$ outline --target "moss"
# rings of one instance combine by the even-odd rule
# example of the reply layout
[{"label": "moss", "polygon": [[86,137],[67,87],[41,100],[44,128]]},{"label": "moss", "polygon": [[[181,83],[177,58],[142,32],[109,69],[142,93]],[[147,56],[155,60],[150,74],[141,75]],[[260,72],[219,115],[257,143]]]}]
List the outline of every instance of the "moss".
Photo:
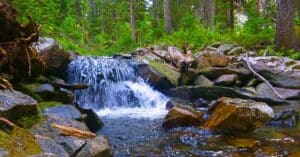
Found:
[{"label": "moss", "polygon": [[19,83],[16,87],[18,91],[19,90],[35,99],[36,101],[40,102],[44,101],[43,100],[40,96],[35,93],[35,91],[40,85],[39,83],[25,84],[20,83],[20,85]]},{"label": "moss", "polygon": [[33,127],[36,124],[43,121],[44,119],[40,114],[39,115],[29,116],[23,117],[19,119],[16,122],[15,120],[15,124],[23,128],[29,129]]},{"label": "moss", "polygon": [[58,106],[60,106],[64,104],[60,102],[40,102],[38,105],[38,110],[42,112],[47,108]]},{"label": "moss", "polygon": [[26,130],[18,127],[13,127],[15,128],[7,132],[0,129],[0,147],[4,148],[5,149],[9,152],[9,156],[12,157],[28,156],[41,153],[42,152],[40,147],[36,141],[33,135]]},{"label": "moss", "polygon": [[170,68],[169,65],[166,64],[159,61],[150,61],[150,66],[153,68],[158,72],[169,79],[171,82],[173,84],[177,86],[178,84],[178,78],[180,77],[180,73]]}]

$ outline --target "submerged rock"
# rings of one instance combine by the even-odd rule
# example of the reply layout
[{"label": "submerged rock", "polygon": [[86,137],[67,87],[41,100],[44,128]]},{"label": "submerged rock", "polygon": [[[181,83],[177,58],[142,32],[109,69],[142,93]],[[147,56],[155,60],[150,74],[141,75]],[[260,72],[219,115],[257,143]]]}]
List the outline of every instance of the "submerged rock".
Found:
[{"label": "submerged rock", "polygon": [[290,109],[290,110],[283,111],[275,114],[275,117],[270,120],[267,124],[273,126],[291,127],[295,127],[297,124],[297,122],[299,115],[297,111],[293,110]]},{"label": "submerged rock", "polygon": [[223,97],[217,101],[213,108],[210,116],[204,125],[207,128],[211,129],[228,134],[239,134],[250,133],[263,125],[275,115],[271,107],[264,103],[260,102],[256,102],[252,100],[235,99]]},{"label": "submerged rock", "polygon": [[204,121],[202,117],[204,114],[204,112],[200,111],[197,110],[189,106],[177,105],[171,109],[165,118],[164,123],[163,121],[163,126],[165,129],[169,129],[178,127],[191,126],[198,126],[202,124],[203,124]]},{"label": "submerged rock", "polygon": [[30,116],[35,115],[38,113],[37,108],[37,101],[36,101],[32,98],[30,96],[26,95],[21,92],[13,90],[14,91],[6,90],[0,90],[0,103],[1,101],[0,108],[0,116],[6,117],[7,118],[11,120],[15,120],[22,117],[26,116]]}]

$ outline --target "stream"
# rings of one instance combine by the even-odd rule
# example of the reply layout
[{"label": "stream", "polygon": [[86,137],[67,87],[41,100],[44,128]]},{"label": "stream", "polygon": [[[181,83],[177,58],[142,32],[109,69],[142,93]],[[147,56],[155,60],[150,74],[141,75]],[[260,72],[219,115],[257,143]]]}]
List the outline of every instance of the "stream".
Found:
[{"label": "stream", "polygon": [[[287,128],[265,127],[261,128],[254,133],[246,137],[234,137],[216,134],[208,130],[194,127],[177,128],[167,131],[162,128],[163,118],[167,114],[166,105],[169,98],[158,91],[153,89],[149,84],[136,73],[136,68],[138,68],[139,62],[133,60],[119,59],[115,59],[104,57],[77,57],[69,66],[68,79],[70,83],[86,83],[92,86],[88,89],[76,91],[76,101],[80,104],[82,108],[93,108],[104,123],[104,127],[98,133],[108,137],[115,156],[208,156],[285,156],[289,155],[300,156],[300,127],[292,128]],[[294,105],[295,109],[300,111],[298,105]]]}]

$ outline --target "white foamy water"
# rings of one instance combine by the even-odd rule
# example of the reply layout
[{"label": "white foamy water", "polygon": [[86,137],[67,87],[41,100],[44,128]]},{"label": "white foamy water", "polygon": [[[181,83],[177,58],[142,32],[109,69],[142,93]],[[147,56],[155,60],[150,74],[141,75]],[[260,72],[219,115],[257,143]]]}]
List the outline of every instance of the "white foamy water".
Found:
[{"label": "white foamy water", "polygon": [[169,99],[163,94],[155,90],[144,80],[136,73],[139,63],[133,60],[127,60],[107,58],[83,57],[77,57],[69,66],[68,79],[70,83],[86,83],[90,85],[88,89],[76,91],[76,102],[83,108],[90,108],[96,111],[97,114],[101,117],[118,118],[122,117],[139,118],[148,118],[150,119],[161,118],[167,114],[166,105]]}]

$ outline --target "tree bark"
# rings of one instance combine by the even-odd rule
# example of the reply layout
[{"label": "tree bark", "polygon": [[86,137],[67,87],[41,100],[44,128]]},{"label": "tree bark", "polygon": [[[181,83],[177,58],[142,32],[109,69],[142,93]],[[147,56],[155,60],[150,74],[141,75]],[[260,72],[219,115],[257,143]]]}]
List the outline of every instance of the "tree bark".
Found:
[{"label": "tree bark", "polygon": [[75,3],[75,9],[76,19],[77,23],[80,23],[82,18],[82,8],[80,0],[76,0]]},{"label": "tree bark", "polygon": [[228,17],[227,22],[227,27],[231,29],[233,32],[234,28],[234,21],[235,23],[234,18],[234,0],[230,0],[230,6],[227,12],[227,19]]},{"label": "tree bark", "polygon": [[136,23],[134,11],[134,0],[130,0],[130,16],[131,32],[132,40],[136,42],[137,42],[137,36],[136,27]]},{"label": "tree bark", "polygon": [[97,5],[95,1],[93,0],[88,0],[90,9],[89,18],[91,22],[95,22],[98,15],[97,10]]},{"label": "tree bark", "polygon": [[294,22],[295,14],[295,0],[278,0],[276,1],[277,7],[277,13],[276,17],[277,17],[276,23],[276,27],[275,44],[279,47],[285,49],[291,49],[300,50],[300,43],[297,42],[297,38],[296,37],[294,28],[295,28]]},{"label": "tree bark", "polygon": [[203,18],[205,26],[210,29],[213,30],[214,22],[215,8],[214,4],[214,0],[204,0],[203,3],[204,1],[203,8]]},{"label": "tree bark", "polygon": [[172,32],[172,26],[171,17],[170,4],[170,0],[164,0],[164,10],[165,26],[166,32],[167,34],[171,34]]},{"label": "tree bark", "polygon": [[153,5],[153,22],[154,26],[158,26],[159,22],[159,7],[158,0],[154,0],[152,1]]},{"label": "tree bark", "polygon": [[101,32],[104,33],[105,33],[106,28],[105,15],[105,5],[106,1],[105,0],[101,0],[100,7],[101,21]]}]

